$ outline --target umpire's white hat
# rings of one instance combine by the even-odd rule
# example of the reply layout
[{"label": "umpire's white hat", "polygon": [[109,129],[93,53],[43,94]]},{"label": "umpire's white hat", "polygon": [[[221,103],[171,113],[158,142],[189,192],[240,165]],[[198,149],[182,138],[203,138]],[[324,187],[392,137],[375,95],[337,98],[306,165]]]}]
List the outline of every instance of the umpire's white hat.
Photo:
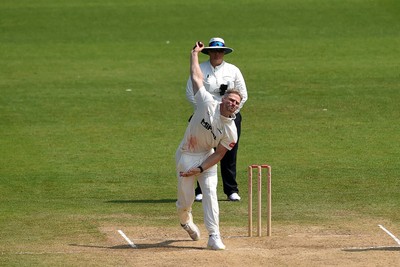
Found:
[{"label": "umpire's white hat", "polygon": [[205,54],[208,54],[209,51],[216,50],[223,50],[224,52],[224,54],[228,54],[234,51],[232,50],[234,49],[225,46],[225,42],[222,38],[216,37],[212,38],[211,38],[209,42],[209,46],[204,48],[201,52]]}]

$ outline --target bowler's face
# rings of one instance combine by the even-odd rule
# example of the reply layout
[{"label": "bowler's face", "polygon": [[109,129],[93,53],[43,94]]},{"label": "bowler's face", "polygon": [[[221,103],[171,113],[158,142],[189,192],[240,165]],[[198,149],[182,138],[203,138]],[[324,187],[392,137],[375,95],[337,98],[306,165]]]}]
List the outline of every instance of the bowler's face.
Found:
[{"label": "bowler's face", "polygon": [[222,101],[223,101],[224,105],[226,108],[230,113],[234,113],[239,107],[241,101],[240,96],[234,93],[230,93],[230,94],[224,97]]}]

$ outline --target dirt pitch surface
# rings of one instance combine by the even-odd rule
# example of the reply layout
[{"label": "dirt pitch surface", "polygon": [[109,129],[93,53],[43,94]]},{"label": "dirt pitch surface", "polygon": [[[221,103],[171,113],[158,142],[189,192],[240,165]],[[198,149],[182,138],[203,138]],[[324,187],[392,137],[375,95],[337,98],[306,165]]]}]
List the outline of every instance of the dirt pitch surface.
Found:
[{"label": "dirt pitch surface", "polygon": [[[161,229],[148,227],[128,228],[122,229],[127,236],[138,248],[131,248],[114,227],[105,227],[101,229],[107,236],[110,246],[113,250],[108,253],[123,255],[127,265],[136,266],[268,266],[400,266],[400,245],[375,224],[358,224],[337,228],[333,227],[307,226],[275,226],[271,237],[247,237],[247,229],[229,228],[223,228],[223,240],[227,248],[223,251],[211,251],[206,249],[208,237],[204,234],[199,241],[191,241],[183,230],[178,228]],[[398,231],[394,225],[388,225],[387,229],[393,228],[392,234],[396,235],[394,230]],[[201,233],[206,233],[205,229],[200,225]],[[88,248],[91,252],[96,249]]]},{"label": "dirt pitch surface", "polygon": [[[44,248],[39,245],[30,251],[25,251],[23,246],[18,253],[10,251],[0,253],[4,256],[37,258],[43,267],[63,262],[70,266],[198,266],[227,266],[231,267],[240,266],[386,266],[400,266],[400,245],[390,236],[377,226],[381,224],[398,238],[400,234],[400,226],[383,222],[359,221],[340,225],[320,226],[298,225],[272,225],[272,237],[248,237],[247,227],[237,228],[221,226],[223,241],[227,248],[222,251],[213,251],[206,249],[208,238],[203,224],[198,226],[203,234],[199,241],[192,241],[184,230],[179,227],[160,228],[152,227],[116,227],[108,225],[99,228],[105,238],[101,241],[81,242],[71,237],[68,243],[60,242],[53,246]],[[118,231],[122,231],[138,248],[132,248]]]}]

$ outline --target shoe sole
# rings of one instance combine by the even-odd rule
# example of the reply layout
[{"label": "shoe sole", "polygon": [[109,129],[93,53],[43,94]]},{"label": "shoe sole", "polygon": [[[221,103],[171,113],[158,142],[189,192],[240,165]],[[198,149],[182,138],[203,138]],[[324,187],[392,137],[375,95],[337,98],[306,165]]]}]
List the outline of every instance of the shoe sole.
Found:
[{"label": "shoe sole", "polygon": [[187,229],[183,229],[189,234],[190,238],[194,241],[196,241],[200,240],[200,231],[198,227],[196,226],[198,225],[194,225],[195,229],[195,231],[192,231],[195,233],[191,234],[187,231],[185,230]]},{"label": "shoe sole", "polygon": [[201,239],[200,238],[198,235],[194,237],[190,236],[193,241],[197,241]]},{"label": "shoe sole", "polygon": [[208,249],[213,250],[225,250],[225,246],[224,248],[214,248],[211,246],[207,246]]}]

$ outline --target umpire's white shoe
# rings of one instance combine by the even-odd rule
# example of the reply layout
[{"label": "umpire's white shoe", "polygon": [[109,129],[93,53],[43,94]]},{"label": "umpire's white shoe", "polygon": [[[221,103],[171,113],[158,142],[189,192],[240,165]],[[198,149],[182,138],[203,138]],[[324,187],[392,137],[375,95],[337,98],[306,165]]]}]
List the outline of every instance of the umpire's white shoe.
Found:
[{"label": "umpire's white shoe", "polygon": [[192,240],[196,241],[200,239],[200,232],[197,226],[192,222],[184,225],[181,225],[184,230],[188,232],[189,236],[193,239]]},{"label": "umpire's white shoe", "polygon": [[228,200],[233,201],[240,201],[241,199],[241,197],[236,193],[231,193],[233,194],[229,195]]},{"label": "umpire's white shoe", "polygon": [[217,250],[224,250],[226,248],[224,244],[223,244],[221,239],[219,235],[210,235],[209,238],[207,246],[208,249]]},{"label": "umpire's white shoe", "polygon": [[195,196],[195,201],[197,202],[201,202],[203,197],[203,195],[201,194],[199,194]]}]

